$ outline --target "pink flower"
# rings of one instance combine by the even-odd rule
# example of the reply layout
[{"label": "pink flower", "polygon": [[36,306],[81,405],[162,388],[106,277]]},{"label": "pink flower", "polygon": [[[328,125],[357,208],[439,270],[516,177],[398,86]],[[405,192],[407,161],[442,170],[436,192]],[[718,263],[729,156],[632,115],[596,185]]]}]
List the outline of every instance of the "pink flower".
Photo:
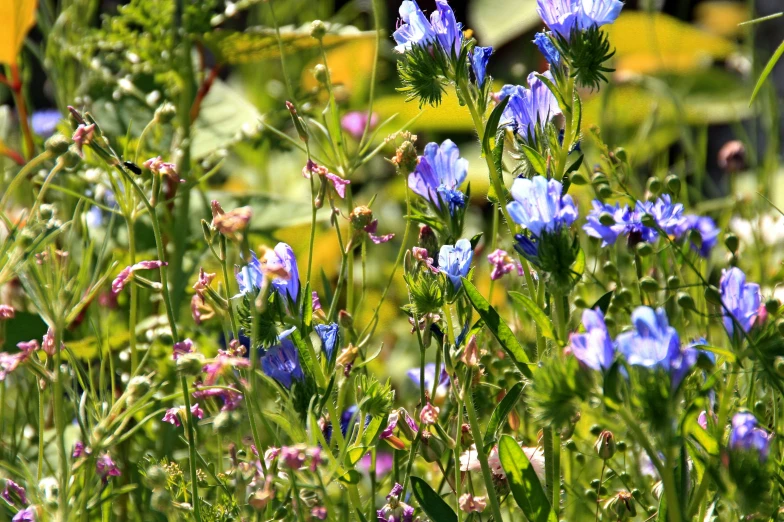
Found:
[{"label": "pink flower", "polygon": [[103,481],[107,482],[109,477],[121,476],[121,472],[109,455],[105,453],[103,455],[99,456],[96,462],[96,471]]},{"label": "pink flower", "polygon": [[341,199],[345,198],[346,185],[350,185],[350,181],[343,178],[335,174],[327,173],[325,177],[329,180],[336,192],[340,197]]},{"label": "pink flower", "polygon": [[203,298],[199,294],[194,294],[191,299],[191,311],[194,322],[198,325],[214,316],[214,310],[211,306],[204,302]]},{"label": "pink flower", "polygon": [[72,458],[76,459],[84,455],[90,454],[90,450],[86,447],[82,441],[75,441],[72,454]]},{"label": "pink flower", "polygon": [[219,351],[219,354],[209,363],[204,366],[203,370],[207,375],[204,384],[209,385],[215,384],[226,368],[239,367],[249,367],[249,360],[244,358],[232,357],[223,351]]},{"label": "pink flower", "polygon": [[414,259],[425,264],[429,269],[435,273],[438,273],[438,269],[433,264],[433,258],[429,257],[427,249],[419,247],[412,247],[412,255]]},{"label": "pink flower", "polygon": [[157,269],[163,266],[167,266],[168,263],[157,260],[148,260],[139,262],[122,270],[114,280],[112,283],[112,291],[115,295],[120,293],[130,279],[133,273],[138,270],[144,270]]},{"label": "pink flower", "polygon": [[20,511],[12,518],[12,522],[35,522],[37,519],[37,514],[36,509],[32,506],[30,506]]},{"label": "pink flower", "polygon": [[248,206],[244,206],[232,210],[228,212],[218,214],[213,216],[212,224],[218,231],[228,237],[232,237],[246,228],[252,216],[252,209]]},{"label": "pink flower", "polygon": [[316,291],[312,291],[312,308],[314,312],[322,309],[322,308],[319,297]]},{"label": "pink flower", "polygon": [[49,327],[46,334],[44,335],[42,343],[42,348],[45,353],[50,356],[52,356],[56,353],[55,346],[55,341],[53,328]]},{"label": "pink flower", "polygon": [[199,276],[197,282],[192,286],[197,295],[203,299],[204,293],[216,276],[216,273],[208,273],[202,268],[200,268]]},{"label": "pink flower", "polygon": [[467,513],[478,512],[483,512],[487,505],[485,497],[481,496],[475,497],[469,493],[464,493],[459,499],[459,506],[462,511]]},{"label": "pink flower", "polygon": [[190,409],[192,416],[198,419],[203,419],[205,414],[198,403],[196,403],[192,405]]},{"label": "pink flower", "polygon": [[[341,119],[341,127],[357,141],[361,140],[367,125],[368,117],[367,112],[361,111],[352,111],[345,114]],[[376,113],[372,113],[370,117],[370,123],[369,128],[371,129],[378,124],[378,116]]]},{"label": "pink flower", "polygon": [[305,448],[300,445],[295,446],[285,446],[280,449],[280,459],[282,460],[282,464],[292,470],[298,470],[304,465],[307,456],[304,450]]},{"label": "pink flower", "polygon": [[194,353],[193,343],[188,337],[182,341],[173,344],[173,360],[177,360],[181,356],[190,353]]},{"label": "pink flower", "polygon": [[328,512],[327,511],[326,507],[322,506],[316,506],[318,507],[313,507],[311,510],[311,516],[320,520],[325,520],[327,517]]},{"label": "pink flower", "polygon": [[21,342],[17,343],[17,346],[21,351],[29,354],[39,349],[40,347],[39,343],[36,339],[25,342]]},{"label": "pink flower", "polygon": [[80,157],[84,158],[83,147],[90,143],[94,135],[95,125],[93,124],[86,125],[81,123],[77,128],[72,136],[72,139],[76,147],[77,152]]},{"label": "pink flower", "polygon": [[17,499],[21,505],[28,505],[28,500],[26,494],[25,488],[11,480],[6,480],[5,488],[0,496],[12,505],[16,505]]},{"label": "pink flower", "polygon": [[8,374],[12,373],[22,362],[28,358],[30,352],[22,352],[14,354],[9,354],[5,352],[0,352],[0,381],[4,381]]},{"label": "pink flower", "polygon": [[321,178],[326,178],[330,183],[340,198],[345,198],[345,187],[351,182],[333,173],[330,173],[326,167],[319,165],[311,160],[308,160],[307,164],[302,170],[302,174],[306,179],[310,179],[311,174],[315,173]]},{"label": "pink flower", "polygon": [[166,175],[170,176],[178,180],[177,171],[176,173],[177,168],[175,164],[171,163],[163,162],[160,156],[155,157],[157,158],[150,158],[142,164],[151,171],[157,174]]},{"label": "pink flower", "polygon": [[202,400],[211,397],[219,398],[223,401],[223,405],[220,411],[233,411],[238,407],[243,398],[242,394],[231,389],[221,388],[214,388],[202,389],[198,383],[196,385],[196,391],[192,392],[193,399]]},{"label": "pink flower", "polygon": [[375,233],[377,231],[378,221],[377,219],[372,221],[369,225],[365,226],[363,230],[368,233],[368,235],[373,243],[376,244],[386,243],[387,242],[394,238],[395,234],[393,233],[381,236],[376,236]]},{"label": "pink flower", "polygon": [[[526,455],[540,480],[544,480],[544,453],[542,449],[537,447],[524,447],[522,443],[518,443]],[[476,472],[481,471],[481,465],[478,459],[478,455],[475,444],[472,444],[470,448],[463,453],[460,457],[460,466],[462,471],[471,471]],[[500,477],[507,477],[501,465],[498,453],[498,447],[494,446],[488,456],[488,463],[493,474]]]},{"label": "pink flower", "polygon": [[437,422],[440,409],[428,402],[425,406],[420,413],[420,421],[425,425],[432,425]]},{"label": "pink flower", "polygon": [[15,318],[15,312],[14,308],[8,305],[0,305],[0,320],[7,320]]},{"label": "pink flower", "polygon": [[517,265],[505,250],[497,249],[486,257],[493,267],[491,274],[491,280],[495,280],[499,279],[504,275],[516,270],[521,271],[522,267]]},{"label": "pink flower", "polygon": [[280,455],[281,449],[279,448],[274,447],[270,447],[265,451],[264,458],[267,461],[273,461]]},{"label": "pink flower", "polygon": [[161,421],[169,423],[177,427],[181,426],[179,418],[179,414],[180,408],[171,408],[166,411]]}]

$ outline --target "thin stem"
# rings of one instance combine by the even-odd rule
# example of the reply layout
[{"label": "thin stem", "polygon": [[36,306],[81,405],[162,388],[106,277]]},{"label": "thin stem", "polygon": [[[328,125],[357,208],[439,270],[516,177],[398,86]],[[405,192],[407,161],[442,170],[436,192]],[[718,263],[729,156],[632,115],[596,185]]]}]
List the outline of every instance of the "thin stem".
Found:
[{"label": "thin stem", "polygon": [[31,160],[17,173],[0,198],[0,209],[3,209],[8,199],[15,191],[20,184],[25,181],[28,175],[38,166],[45,161],[53,157],[53,154],[48,152],[44,152]]},{"label": "thin stem", "polygon": [[599,512],[600,504],[599,497],[601,488],[606,467],[607,461],[603,459],[603,462],[599,480],[596,490],[597,498],[596,503],[595,522],[599,522]]},{"label": "thin stem", "polygon": [[[138,357],[136,332],[138,309],[138,288],[136,284],[130,284],[129,337],[129,343],[131,359],[131,373],[134,374],[138,366]],[[126,216],[126,221],[128,233],[130,265],[136,264],[136,240],[134,230],[134,219],[130,216]],[[133,197],[133,193],[129,196]]]},{"label": "thin stem", "polygon": [[32,131],[28,119],[28,114],[21,79],[19,73],[17,63],[10,66],[11,72],[11,89],[15,104],[17,108],[20,125],[24,141],[24,153],[26,158],[31,157],[35,152],[35,148]]},{"label": "thin stem", "polygon": [[59,456],[60,474],[60,494],[58,511],[60,520],[68,520],[68,478],[69,474],[68,469],[67,454],[65,448],[65,429],[66,423],[65,419],[66,415],[63,402],[64,396],[63,379],[63,375],[61,371],[62,359],[62,351],[61,349],[63,325],[56,324],[54,330],[54,344],[55,348],[54,363],[54,417],[57,436],[57,448]]}]

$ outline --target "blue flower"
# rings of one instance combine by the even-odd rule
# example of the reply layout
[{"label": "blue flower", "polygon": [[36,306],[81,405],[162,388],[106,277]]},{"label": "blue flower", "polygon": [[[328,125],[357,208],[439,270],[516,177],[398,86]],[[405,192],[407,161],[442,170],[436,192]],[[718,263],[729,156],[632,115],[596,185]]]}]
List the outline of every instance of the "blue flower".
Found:
[{"label": "blue flower", "polygon": [[[593,208],[589,213],[586,218],[587,223],[582,228],[589,236],[602,239],[602,247],[614,244],[619,236],[628,234],[634,226],[634,212],[626,205],[622,207],[618,203],[614,206],[595,200],[592,203]],[[605,225],[600,222],[600,215],[605,212],[613,216],[615,223],[611,225]]]},{"label": "blue flower", "polygon": [[471,63],[476,79],[477,83],[480,87],[484,85],[486,74],[486,68],[490,57],[493,51],[493,47],[484,47],[476,46],[473,51]]},{"label": "blue flower", "polygon": [[732,427],[729,439],[729,447],[733,450],[753,450],[758,451],[762,462],[767,460],[769,454],[771,434],[763,429],[758,427],[758,420],[750,413],[745,412],[735,413],[732,419]]},{"label": "blue flower", "polygon": [[552,33],[546,32],[537,32],[533,41],[549,64],[554,65],[558,65],[560,62],[560,54],[549,36]]},{"label": "blue flower", "polygon": [[[650,201],[645,202],[637,201],[635,210],[636,218],[641,220],[644,214],[648,214],[652,216],[657,224],[665,233],[674,235],[683,218],[683,205],[679,203],[673,204],[670,196],[666,194],[652,202]],[[643,234],[646,238],[652,234],[655,236],[656,231],[649,229]]]},{"label": "blue flower", "polygon": [[568,40],[574,29],[583,30],[613,23],[618,17],[623,6],[622,2],[618,0],[537,0],[537,12],[548,28]]},{"label": "blue flower", "polygon": [[425,46],[436,41],[448,55],[454,51],[455,56],[459,56],[463,40],[462,24],[457,23],[453,11],[446,0],[436,0],[437,10],[432,13],[429,21],[419,7],[415,0],[404,0],[399,8],[399,12],[402,22],[392,36],[398,44],[395,48],[398,53],[403,53],[415,46]]},{"label": "blue flower", "polygon": [[55,133],[57,125],[62,118],[60,111],[56,109],[42,109],[34,112],[31,117],[31,127],[35,133],[42,137],[48,137]]},{"label": "blue flower", "polygon": [[439,270],[447,275],[451,282],[455,290],[461,289],[462,284],[461,277],[467,277],[473,256],[473,251],[469,239],[460,239],[454,246],[450,245],[443,245],[440,250],[438,259],[439,263]]},{"label": "blue flower", "polygon": [[584,310],[582,317],[582,322],[585,329],[585,333],[572,334],[570,338],[570,346],[572,354],[583,364],[595,370],[606,370],[612,365],[615,352],[612,339],[607,329],[602,312],[597,307],[597,310]]},{"label": "blue flower", "polygon": [[[498,94],[499,101],[509,97],[509,101],[503,112],[499,125],[508,125],[529,144],[535,142],[536,130],[543,130],[553,117],[562,113],[555,97],[543,81],[539,79],[535,73],[530,73],[527,79],[528,88],[523,86],[505,85]],[[548,70],[542,75],[552,80],[552,76]]]},{"label": "blue flower", "polygon": [[634,329],[620,334],[617,338],[618,351],[623,354],[629,364],[651,368],[660,367],[669,370],[671,361],[680,354],[680,343],[677,331],[669,325],[665,311],[661,307],[655,311],[651,307],[639,306],[633,312],[631,318]]},{"label": "blue flower", "polygon": [[459,157],[459,149],[452,141],[447,139],[439,146],[435,141],[427,144],[415,170],[409,175],[408,184],[411,190],[440,208],[439,195],[444,202],[449,204],[450,213],[454,213],[454,209],[465,206],[465,196],[458,188],[464,181],[467,175],[468,163],[466,159]]},{"label": "blue flower", "polygon": [[328,360],[332,360],[333,353],[338,342],[339,330],[338,324],[333,322],[329,324],[317,324],[314,328],[322,343],[322,351],[326,356]]},{"label": "blue flower", "polygon": [[261,359],[261,365],[264,373],[268,376],[276,380],[289,390],[294,381],[302,381],[304,378],[304,374],[300,365],[298,353],[297,349],[292,341],[287,338],[283,338],[278,345],[271,347]]},{"label": "blue flower", "polygon": [[[428,392],[432,391],[433,385],[436,380],[436,367],[435,363],[429,363],[425,365],[425,380],[424,384],[425,388]],[[444,366],[442,363],[438,379],[438,387],[446,387],[451,382]],[[418,366],[407,371],[407,375],[417,386],[421,387],[422,385],[420,377],[420,369]]]},{"label": "blue flower", "polygon": [[723,272],[720,285],[720,294],[725,308],[723,312],[723,323],[730,337],[734,334],[734,318],[747,334],[757,320],[761,302],[760,289],[758,284],[752,283],[746,283],[746,276],[744,272],[735,266]]},{"label": "blue flower", "polygon": [[261,271],[268,275],[273,276],[271,284],[277,293],[285,300],[287,296],[292,300],[296,302],[298,298],[300,285],[297,262],[292,249],[288,244],[282,242],[277,244],[273,250],[267,250],[261,265]]},{"label": "blue flower", "polygon": [[692,249],[698,252],[700,256],[707,258],[711,251],[718,241],[719,230],[716,226],[715,222],[710,217],[691,215],[685,215],[676,228],[676,235],[682,236],[694,230],[700,234],[701,242],[699,246],[690,241]]},{"label": "blue flower", "polygon": [[255,252],[251,251],[251,259],[246,266],[240,268],[235,266],[235,275],[239,288],[239,295],[243,295],[249,292],[257,290],[261,288],[264,276],[261,270],[261,264],[256,256]]},{"label": "blue flower", "polygon": [[570,226],[577,218],[577,209],[570,195],[562,195],[562,183],[554,179],[549,180],[541,176],[535,176],[531,179],[518,178],[514,181],[511,190],[511,194],[514,200],[506,206],[513,221],[529,230],[534,237],[539,238],[546,233],[556,233],[564,227]]}]

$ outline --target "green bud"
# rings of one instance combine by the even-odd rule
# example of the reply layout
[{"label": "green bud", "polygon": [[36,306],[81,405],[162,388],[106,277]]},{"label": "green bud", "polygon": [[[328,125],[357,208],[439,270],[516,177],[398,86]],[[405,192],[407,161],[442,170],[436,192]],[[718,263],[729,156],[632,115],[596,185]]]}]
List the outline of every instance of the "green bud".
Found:
[{"label": "green bud", "polygon": [[647,242],[639,242],[635,247],[636,252],[640,257],[645,257],[653,253],[653,248],[651,244]]},{"label": "green bud", "polygon": [[643,292],[649,293],[653,293],[659,291],[660,289],[658,282],[653,278],[649,276],[645,276],[639,280],[640,287]]},{"label": "green bud", "polygon": [[578,186],[587,185],[588,181],[584,174],[578,171],[574,171],[576,172],[571,173],[569,177],[571,184]]},{"label": "green bud", "polygon": [[661,192],[662,188],[662,183],[658,178],[654,177],[649,177],[646,186],[647,190],[650,194],[657,195]]},{"label": "green bud", "polygon": [[649,228],[655,228],[657,224],[654,217],[650,214],[646,213],[642,215],[641,219],[641,223],[645,226]]},{"label": "green bud", "polygon": [[780,376],[784,377],[784,357],[780,356],[776,356],[774,360],[774,366],[775,370]]},{"label": "green bud", "polygon": [[338,324],[344,328],[349,329],[353,327],[354,321],[353,317],[350,313],[345,310],[340,310],[338,314]]},{"label": "green bud", "polygon": [[576,462],[581,465],[585,463],[585,455],[581,453],[578,453],[575,457]]},{"label": "green bud", "polygon": [[766,412],[766,406],[764,402],[760,401],[756,401],[754,405],[754,412],[755,416],[759,418],[764,416]]},{"label": "green bud", "polygon": [[323,85],[327,83],[328,77],[328,71],[326,67],[322,64],[317,64],[314,68],[313,73],[314,77],[319,83]]},{"label": "green bud", "polygon": [[679,292],[676,298],[678,305],[685,310],[695,311],[696,309],[695,303],[692,297],[688,293],[684,292]]},{"label": "green bud", "polygon": [[586,489],[584,493],[585,497],[591,502],[595,502],[597,499],[597,494],[595,490],[596,489]]},{"label": "green bud", "polygon": [[574,440],[570,439],[565,442],[565,446],[567,450],[571,451],[575,451],[577,450],[577,446]]},{"label": "green bud", "polygon": [[204,219],[201,219],[201,224],[204,237],[205,240],[208,244],[212,242],[212,229],[210,223]]},{"label": "green bud", "polygon": [[616,443],[616,449],[621,453],[626,451],[627,447],[627,445],[625,441],[621,440]]},{"label": "green bud", "polygon": [[314,38],[318,40],[322,40],[326,33],[327,29],[324,23],[320,20],[314,20],[311,24],[311,30],[310,35]]},{"label": "green bud", "polygon": [[737,236],[732,233],[725,234],[724,243],[726,247],[730,252],[734,253],[738,250],[739,246],[739,240]]},{"label": "green bud", "polygon": [[615,217],[614,219],[613,215],[608,212],[601,212],[599,217],[599,221],[602,225],[607,226],[611,226],[616,224]]},{"label": "green bud", "polygon": [[156,109],[154,116],[155,120],[162,124],[167,124],[174,120],[176,116],[177,112],[176,108],[171,102],[165,102]]},{"label": "green bud", "polygon": [[440,460],[447,448],[445,443],[435,436],[431,435],[430,432],[423,432],[423,435],[427,434],[430,436],[423,436],[421,440],[422,443],[420,448],[422,456],[426,462],[436,462]]},{"label": "green bud", "polygon": [[618,270],[615,264],[608,260],[602,267],[602,271],[611,279],[616,279],[619,274]]},{"label": "green bud", "polygon": [[575,296],[573,303],[575,307],[582,309],[588,308],[588,304],[582,296],[577,296],[576,298]]},{"label": "green bud", "polygon": [[770,314],[776,314],[778,311],[780,307],[780,303],[777,299],[773,298],[769,299],[765,302],[765,307],[766,311]]},{"label": "green bud", "polygon": [[612,190],[609,185],[604,184],[599,186],[597,191],[599,196],[603,199],[604,199],[608,198],[612,196]]},{"label": "green bud", "polygon": [[632,497],[639,501],[640,501],[642,497],[642,493],[639,489],[635,488],[636,489],[632,489],[631,493]]},{"label": "green bud", "polygon": [[677,196],[681,189],[681,181],[679,177],[675,174],[671,174],[665,178],[665,183],[668,191],[673,195]]},{"label": "green bud", "polygon": [[625,305],[631,304],[633,297],[633,293],[628,287],[624,287],[616,292],[616,297],[619,301]]},{"label": "green bud", "polygon": [[637,514],[634,500],[629,492],[622,491],[613,497],[606,503],[605,508],[610,514],[611,512],[613,520],[624,521],[631,517],[635,517]]},{"label": "green bud", "polygon": [[590,485],[592,489],[597,489],[601,484],[601,480],[597,478],[598,479],[595,479],[591,480]]},{"label": "green bud", "polygon": [[301,141],[307,143],[309,139],[309,135],[306,127],[304,122],[301,117],[299,117],[296,109],[294,105],[290,102],[286,100],[286,106],[289,111],[296,130]]},{"label": "green bud", "polygon": [[613,433],[607,430],[603,430],[600,434],[594,446],[595,451],[599,457],[604,460],[609,460],[616,453],[616,446]]},{"label": "green bud", "polygon": [[596,170],[593,174],[591,180],[592,184],[597,185],[603,185],[609,183],[607,176],[601,171]]},{"label": "green bud", "polygon": [[196,376],[201,375],[205,360],[202,354],[198,353],[190,353],[179,356],[176,362],[176,368],[178,373],[182,376]]},{"label": "green bud", "polygon": [[597,436],[602,432],[602,427],[597,424],[595,424],[590,427],[590,432],[592,435]]},{"label": "green bud", "polygon": [[717,305],[721,305],[722,301],[720,292],[714,285],[710,285],[705,288],[704,293],[705,299],[709,302]]},{"label": "green bud", "polygon": [[57,133],[46,140],[45,145],[45,150],[54,157],[58,157],[68,151],[69,146],[70,142],[63,134]]},{"label": "green bud", "polygon": [[349,218],[352,225],[355,230],[361,230],[370,225],[373,220],[373,212],[368,206],[358,206],[350,213]]},{"label": "green bud", "polygon": [[66,169],[70,170],[74,168],[79,165],[82,160],[78,153],[71,148],[70,148],[60,156],[59,161],[61,161]]},{"label": "green bud", "polygon": [[157,465],[154,465],[146,470],[146,481],[149,486],[154,489],[160,488],[164,488],[167,484],[168,480],[168,475],[166,471],[161,467]]},{"label": "green bud", "polygon": [[222,411],[214,418],[213,425],[213,429],[217,434],[226,435],[234,432],[241,423],[242,417],[240,413],[236,411]]},{"label": "green bud", "polygon": [[625,482],[629,481],[631,477],[629,473],[625,472],[622,472],[619,476],[620,480],[625,483]]},{"label": "green bud", "polygon": [[614,154],[616,158],[622,162],[626,162],[627,160],[627,153],[623,147],[619,147],[615,149]]},{"label": "green bud", "polygon": [[677,289],[680,285],[681,283],[680,279],[676,276],[670,276],[667,280],[667,287],[671,290]]},{"label": "green bud", "polygon": [[165,489],[157,489],[153,491],[151,498],[151,505],[154,510],[163,513],[167,513],[172,505],[172,499],[170,493]]},{"label": "green bud", "polygon": [[137,398],[141,397],[147,393],[150,389],[151,385],[149,378],[145,376],[135,376],[128,382],[127,390],[132,398]]}]

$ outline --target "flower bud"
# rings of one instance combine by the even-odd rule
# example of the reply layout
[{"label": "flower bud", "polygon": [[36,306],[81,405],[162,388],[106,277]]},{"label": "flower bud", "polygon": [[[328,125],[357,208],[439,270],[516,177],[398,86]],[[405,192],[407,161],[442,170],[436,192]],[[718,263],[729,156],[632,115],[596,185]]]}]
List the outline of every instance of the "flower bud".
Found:
[{"label": "flower bud", "polygon": [[592,184],[597,185],[604,185],[608,184],[608,179],[605,174],[601,171],[598,170],[593,173],[591,180]]},{"label": "flower bud", "polygon": [[662,188],[662,183],[658,178],[654,177],[649,177],[647,181],[646,186],[648,192],[653,195],[657,195],[661,192]]},{"label": "flower bud", "polygon": [[680,279],[676,276],[672,276],[668,277],[667,282],[667,287],[671,290],[677,289],[680,285],[681,284]]},{"label": "flower bud", "polygon": [[168,102],[164,102],[161,106],[157,108],[154,115],[154,119],[158,122],[162,124],[167,124],[171,122],[176,116],[176,107],[172,103]]},{"label": "flower bud", "polygon": [[71,148],[67,149],[60,157],[59,161],[61,161],[66,169],[70,170],[78,166],[81,161],[81,156]]},{"label": "flower bud", "polygon": [[643,257],[647,257],[649,255],[653,253],[653,248],[651,244],[645,241],[638,243],[635,247],[636,252],[639,256]]},{"label": "flower bud", "polygon": [[642,225],[649,228],[655,228],[657,225],[655,218],[650,214],[646,213],[642,215],[641,220]]},{"label": "flower bud", "polygon": [[132,398],[139,398],[146,394],[150,390],[151,384],[149,379],[145,376],[135,376],[130,380],[128,384],[127,389],[129,393]]},{"label": "flower bud", "polygon": [[301,141],[307,143],[309,139],[309,136],[304,122],[301,117],[299,117],[296,109],[294,105],[290,102],[286,100],[286,106],[289,111],[296,130]]},{"label": "flower bud", "polygon": [[639,282],[642,291],[648,293],[653,293],[659,291],[660,289],[658,282],[653,278],[649,276],[644,276],[646,277],[641,278]]},{"label": "flower bud", "polygon": [[407,175],[415,171],[418,164],[418,156],[414,142],[415,140],[415,135],[412,139],[404,141],[396,150],[395,158],[394,156],[391,161],[396,165],[398,174]]},{"label": "flower bud", "polygon": [[587,185],[588,181],[584,174],[578,171],[575,171],[568,176],[572,184],[578,186]]},{"label": "flower bud", "polygon": [[607,430],[603,430],[599,435],[594,447],[599,457],[604,460],[609,460],[616,453],[616,446],[613,433]]},{"label": "flower bud", "polygon": [[616,297],[619,301],[625,305],[632,303],[633,295],[630,289],[625,286],[616,292]]},{"label": "flower bud", "polygon": [[168,475],[166,471],[161,467],[157,465],[153,465],[146,470],[146,481],[150,487],[154,489],[161,488],[165,488],[168,480]]},{"label": "flower bud", "polygon": [[681,189],[681,181],[679,177],[675,174],[671,174],[665,178],[665,184],[668,191],[673,195],[677,196]]},{"label": "flower bud", "polygon": [[617,451],[623,453],[621,452],[625,452],[627,448],[626,442],[624,441],[617,441],[616,446]]},{"label": "flower bud", "polygon": [[70,142],[67,137],[59,133],[56,133],[46,140],[45,145],[45,151],[55,157],[58,157],[66,152],[70,146]]},{"label": "flower bud", "polygon": [[418,240],[418,247],[426,249],[428,257],[435,258],[439,250],[439,245],[438,240],[432,228],[426,225],[420,225]]},{"label": "flower bud", "polygon": [[688,293],[684,292],[679,292],[676,298],[678,305],[685,310],[689,310],[692,311],[696,310],[695,303],[692,297]]},{"label": "flower bud", "polygon": [[314,78],[321,84],[326,84],[328,79],[328,71],[325,65],[321,64],[317,64],[314,68],[313,72]]},{"label": "flower bud", "polygon": [[353,327],[354,321],[353,317],[350,313],[345,310],[340,310],[338,314],[338,324],[344,328],[349,329]]},{"label": "flower bud", "polygon": [[611,279],[616,279],[619,274],[618,270],[615,264],[608,260],[602,267],[602,271]]},{"label": "flower bud", "polygon": [[605,315],[605,323],[608,328],[613,328],[617,325],[615,317],[611,315],[607,315],[606,317]]},{"label": "flower bud", "polygon": [[728,250],[733,253],[737,252],[739,245],[739,240],[736,235],[732,233],[725,234],[724,243]]},{"label": "flower bud", "polygon": [[320,20],[314,20],[311,24],[311,30],[310,35],[314,38],[318,40],[322,40],[326,33],[327,29],[324,23]]},{"label": "flower bud", "polygon": [[622,491],[610,499],[605,506],[605,508],[609,513],[613,515],[613,519],[620,521],[636,516],[636,509],[634,500],[629,492]]},{"label": "flower bud", "polygon": [[201,374],[204,363],[204,358],[202,354],[198,353],[187,353],[178,357],[176,361],[176,367],[179,374],[183,376],[196,376]]},{"label": "flower bud", "polygon": [[609,214],[611,213],[605,211],[600,213],[599,220],[600,223],[605,226],[611,226],[615,225],[616,221],[612,214]]},{"label": "flower bud", "polygon": [[718,289],[714,285],[710,285],[705,287],[704,294],[706,301],[720,306],[722,302],[721,295]]},{"label": "flower bud", "polygon": [[349,218],[352,225],[355,230],[361,230],[370,225],[373,219],[373,213],[371,209],[366,206],[358,206],[350,213]]},{"label": "flower bud", "polygon": [[583,309],[588,308],[588,304],[582,296],[576,296],[574,299],[573,303],[576,308],[578,308]]},{"label": "flower bud", "polygon": [[172,505],[172,499],[170,493],[166,489],[160,488],[162,489],[155,489],[152,494],[151,499],[151,507],[156,511],[163,513],[167,513]]},{"label": "flower bud", "polygon": [[769,314],[776,314],[778,311],[780,307],[780,303],[777,299],[773,298],[769,299],[765,302],[765,308]]},{"label": "flower bud", "polygon": [[570,439],[565,442],[565,446],[567,450],[572,451],[577,451],[577,446],[574,440]]},{"label": "flower bud", "polygon": [[440,460],[447,448],[445,443],[435,436],[433,436],[430,432],[424,431],[421,441],[422,445],[421,449],[421,453],[425,461],[433,463]]},{"label": "flower bud", "polygon": [[612,196],[612,190],[609,185],[604,184],[599,186],[597,192],[599,196],[603,199],[604,199],[608,198]]}]

